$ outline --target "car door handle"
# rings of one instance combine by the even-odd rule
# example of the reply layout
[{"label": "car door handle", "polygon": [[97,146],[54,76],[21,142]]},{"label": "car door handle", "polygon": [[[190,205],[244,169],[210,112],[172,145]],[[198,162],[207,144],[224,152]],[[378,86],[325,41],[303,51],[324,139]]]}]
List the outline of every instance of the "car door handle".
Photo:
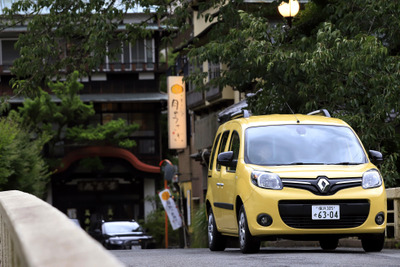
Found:
[{"label": "car door handle", "polygon": [[224,185],[224,183],[216,183],[217,186],[223,187]]}]

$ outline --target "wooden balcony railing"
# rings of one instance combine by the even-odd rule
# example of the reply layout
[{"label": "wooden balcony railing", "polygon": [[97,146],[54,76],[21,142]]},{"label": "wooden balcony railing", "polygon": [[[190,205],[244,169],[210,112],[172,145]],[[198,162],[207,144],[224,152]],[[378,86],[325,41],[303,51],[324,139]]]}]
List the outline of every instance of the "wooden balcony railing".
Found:
[{"label": "wooden balcony railing", "polygon": [[220,92],[222,92],[220,88],[218,87],[214,87],[210,88],[207,92],[206,90],[206,100],[209,101],[216,99],[220,97],[221,97],[222,93]]},{"label": "wooden balcony railing", "polygon": [[[126,63],[112,62],[114,63],[109,63],[101,65],[98,69],[93,72],[100,72],[104,73],[111,72],[150,72],[148,71],[155,72],[166,72],[168,68],[167,63],[161,62],[136,62]],[[6,74],[11,75],[11,69],[12,65],[0,65],[0,74]]]},{"label": "wooden balcony railing", "polygon": [[112,62],[114,63],[109,63],[101,65],[98,70],[100,72],[146,72],[150,71],[157,72],[166,72],[168,68],[167,63],[145,62],[136,62],[128,63]]},{"label": "wooden balcony railing", "polygon": [[188,91],[187,94],[187,107],[190,109],[195,108],[204,104],[205,104],[205,101],[204,92],[200,91],[201,92],[195,91]]}]

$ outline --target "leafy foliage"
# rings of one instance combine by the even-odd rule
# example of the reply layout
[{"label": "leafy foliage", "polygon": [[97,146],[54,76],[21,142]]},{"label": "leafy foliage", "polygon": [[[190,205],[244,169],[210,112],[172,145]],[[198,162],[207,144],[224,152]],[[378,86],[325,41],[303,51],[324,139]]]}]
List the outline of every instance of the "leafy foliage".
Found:
[{"label": "leafy foliage", "polygon": [[49,179],[50,173],[44,160],[40,152],[43,145],[47,140],[46,136],[32,140],[29,133],[24,130],[18,122],[18,117],[7,117],[0,118],[0,190],[19,190],[31,193],[39,197],[44,197],[47,183]]},{"label": "leafy foliage", "polygon": [[[164,210],[157,209],[149,214],[146,219],[146,223],[142,223],[145,228],[150,235],[152,235],[156,242],[156,247],[161,248],[165,248],[165,214]],[[179,246],[179,230],[174,231],[168,222],[168,247],[175,247]]]},{"label": "leafy foliage", "polygon": [[130,139],[131,134],[140,127],[136,124],[128,124],[124,119],[114,120],[102,125],[91,125],[87,122],[95,113],[93,105],[83,103],[78,93],[84,86],[78,81],[79,73],[74,71],[65,82],[50,82],[48,85],[50,91],[55,93],[55,99],[48,93],[40,88],[39,95],[31,99],[27,98],[19,109],[22,120],[22,124],[36,134],[45,134],[51,137],[48,143],[50,148],[49,155],[50,157],[54,156],[52,150],[58,142],[66,140],[79,144],[92,145],[114,145],[126,148],[130,148],[136,145],[135,141]]},{"label": "leafy foliage", "polygon": [[109,144],[119,146],[125,148],[131,148],[137,144],[134,140],[129,140],[130,135],[139,128],[139,124],[129,124],[121,118],[117,120],[113,120],[109,122],[104,125],[90,126],[92,125],[84,126],[78,126],[67,129],[66,137],[71,140],[75,140],[77,142],[91,143],[95,144],[100,142],[102,144]]},{"label": "leafy foliage", "polygon": [[[157,248],[165,248],[165,221],[166,217],[165,216],[165,212],[159,199],[158,195],[154,197],[147,197],[147,201],[151,201],[156,208],[146,217],[146,221],[141,221],[140,223],[146,230],[155,240]],[[168,221],[168,247],[175,247],[179,246],[180,242],[180,234],[181,228],[174,231],[170,223]]]},{"label": "leafy foliage", "polygon": [[[400,2],[377,0],[350,1],[338,0],[318,0],[310,1],[295,20],[292,28],[270,22],[272,5],[251,9],[240,1],[232,1],[225,5],[219,0],[203,2],[205,8],[200,8],[205,21],[218,20],[217,24],[211,28],[205,44],[201,42],[195,43],[188,51],[189,58],[195,58],[201,62],[218,62],[226,68],[221,72],[221,76],[204,85],[205,72],[192,75],[186,79],[197,84],[197,88],[207,90],[210,85],[231,86],[236,90],[251,93],[248,98],[249,106],[254,114],[289,113],[288,104],[295,112],[306,113],[316,109],[326,108],[337,117],[343,119],[351,125],[359,135],[367,149],[379,149],[386,159],[381,168],[387,186],[399,186],[400,182],[398,178],[400,165],[398,151],[400,140],[396,130],[399,125],[399,60],[398,55]],[[210,12],[212,6],[220,8],[218,13]]]},{"label": "leafy foliage", "polygon": [[194,248],[203,248],[208,247],[208,234],[207,230],[208,224],[206,210],[206,206],[203,202],[195,212],[194,214],[193,223],[193,237],[191,247]]},{"label": "leafy foliage", "polygon": [[92,104],[84,104],[77,93],[84,87],[78,80],[78,73],[74,72],[68,79],[66,82],[50,82],[48,85],[50,91],[54,93],[55,99],[47,92],[40,88],[38,90],[38,95],[33,98],[26,98],[22,106],[18,110],[22,118],[23,125],[25,125],[37,133],[46,133],[53,137],[52,142],[53,144],[63,139],[65,128],[84,123],[95,113]]}]

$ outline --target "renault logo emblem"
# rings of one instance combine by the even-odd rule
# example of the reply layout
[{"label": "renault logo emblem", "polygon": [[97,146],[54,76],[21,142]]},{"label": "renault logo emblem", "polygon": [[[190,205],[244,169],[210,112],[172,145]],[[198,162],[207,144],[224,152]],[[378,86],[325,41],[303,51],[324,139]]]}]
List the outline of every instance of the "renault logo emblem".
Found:
[{"label": "renault logo emblem", "polygon": [[323,177],[319,178],[319,179],[317,183],[318,188],[321,193],[326,193],[328,192],[330,188],[330,184],[328,179],[324,177]]}]

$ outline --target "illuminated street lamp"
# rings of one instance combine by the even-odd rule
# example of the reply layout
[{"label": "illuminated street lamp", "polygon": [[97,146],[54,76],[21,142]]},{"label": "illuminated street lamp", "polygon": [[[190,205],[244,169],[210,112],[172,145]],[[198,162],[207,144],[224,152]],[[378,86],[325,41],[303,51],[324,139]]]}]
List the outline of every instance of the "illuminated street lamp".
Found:
[{"label": "illuminated street lamp", "polygon": [[299,11],[300,7],[299,2],[296,0],[289,0],[289,2],[288,3],[283,1],[278,7],[278,10],[281,15],[287,19],[289,27],[293,26],[292,25],[292,21],[293,17],[295,17]]}]

